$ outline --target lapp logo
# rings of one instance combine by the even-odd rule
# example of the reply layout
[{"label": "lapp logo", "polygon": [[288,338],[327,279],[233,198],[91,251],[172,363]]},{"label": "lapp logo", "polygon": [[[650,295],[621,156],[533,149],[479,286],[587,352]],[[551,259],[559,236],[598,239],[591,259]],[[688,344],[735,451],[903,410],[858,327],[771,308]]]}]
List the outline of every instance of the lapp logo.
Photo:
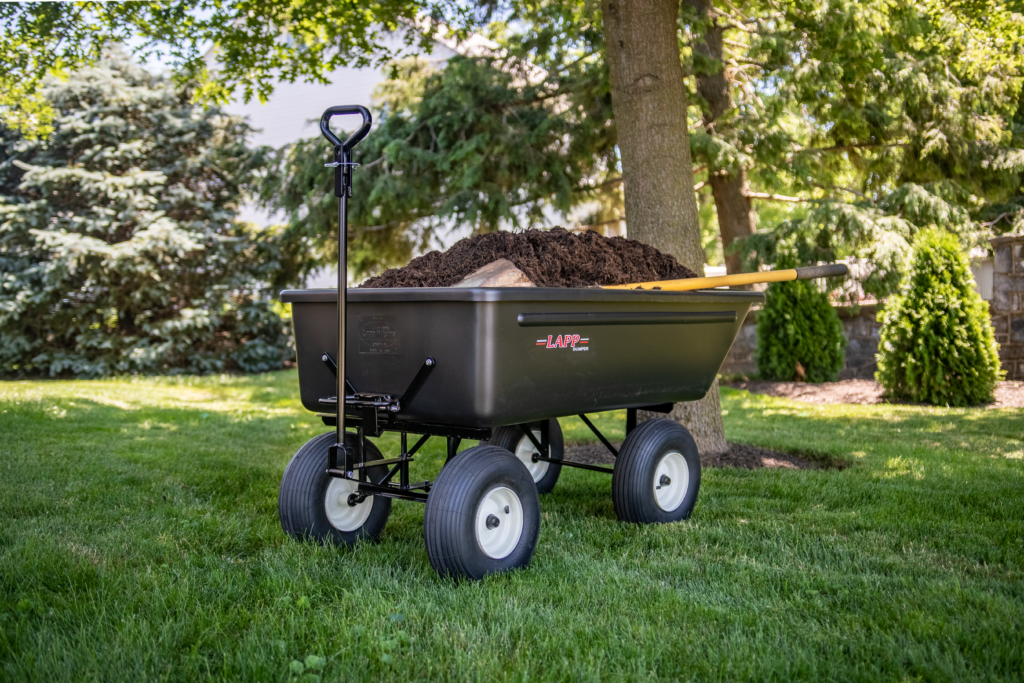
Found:
[{"label": "lapp logo", "polygon": [[558,348],[570,348],[574,351],[585,351],[589,350],[589,338],[584,338],[577,334],[567,334],[563,335],[550,335],[545,339],[538,339],[535,344],[549,349]]}]

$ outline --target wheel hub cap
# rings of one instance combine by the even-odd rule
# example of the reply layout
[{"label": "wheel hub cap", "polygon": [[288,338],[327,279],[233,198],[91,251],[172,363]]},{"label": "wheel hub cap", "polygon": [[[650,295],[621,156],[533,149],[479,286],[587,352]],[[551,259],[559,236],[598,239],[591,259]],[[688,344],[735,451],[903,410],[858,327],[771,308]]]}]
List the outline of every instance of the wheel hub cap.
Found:
[{"label": "wheel hub cap", "polygon": [[511,554],[518,544],[524,528],[524,517],[522,504],[517,494],[507,487],[496,487],[485,495],[478,506],[475,522],[476,538],[483,552],[492,559],[502,559]]},{"label": "wheel hub cap", "polygon": [[358,483],[350,479],[332,478],[327,488],[325,499],[325,509],[329,522],[337,529],[344,532],[350,532],[359,529],[366,521],[370,513],[373,502],[372,496],[366,498],[361,502],[356,503],[358,490]]},{"label": "wheel hub cap", "polygon": [[657,505],[666,512],[674,512],[682,503],[688,488],[689,471],[685,458],[679,453],[674,451],[666,454],[659,462],[655,471],[653,488]]},{"label": "wheel hub cap", "polygon": [[[533,456],[541,456],[540,452],[529,438],[524,435],[521,439],[515,451],[515,455],[526,465],[535,483],[539,482],[543,478],[547,472],[549,467],[549,463],[544,461],[535,461]],[[539,443],[541,440],[541,434],[540,430],[530,430]]]}]

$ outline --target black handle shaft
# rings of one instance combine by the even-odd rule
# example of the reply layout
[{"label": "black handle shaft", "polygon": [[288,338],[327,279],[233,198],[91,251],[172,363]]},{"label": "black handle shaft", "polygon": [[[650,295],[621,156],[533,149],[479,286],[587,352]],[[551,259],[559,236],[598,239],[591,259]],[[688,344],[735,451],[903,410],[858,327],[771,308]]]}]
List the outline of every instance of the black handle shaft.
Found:
[{"label": "black handle shaft", "polygon": [[[323,114],[320,121],[320,131],[334,147],[335,193],[339,200],[338,271],[337,283],[338,289],[337,308],[338,344],[336,363],[337,368],[336,387],[338,404],[336,430],[336,446],[344,455],[344,470],[351,470],[355,457],[345,444],[345,436],[346,344],[347,294],[347,200],[351,192],[352,150],[369,132],[372,122],[371,114],[366,107],[359,105],[343,105],[328,108]],[[362,118],[362,125],[343,143],[330,129],[330,121],[332,117],[359,114]],[[361,455],[361,443],[356,443],[356,454]]]},{"label": "black handle shaft", "polygon": [[822,266],[813,266],[796,268],[796,279],[798,280],[845,276],[849,274],[849,270],[846,264],[831,264]]}]

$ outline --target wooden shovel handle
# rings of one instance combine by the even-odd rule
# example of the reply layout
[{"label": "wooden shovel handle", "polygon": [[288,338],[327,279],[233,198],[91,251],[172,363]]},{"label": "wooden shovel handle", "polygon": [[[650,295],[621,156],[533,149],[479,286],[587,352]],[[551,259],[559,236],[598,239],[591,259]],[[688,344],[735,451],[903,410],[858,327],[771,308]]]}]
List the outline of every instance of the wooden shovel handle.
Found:
[{"label": "wooden shovel handle", "polygon": [[850,269],[844,264],[831,264],[823,266],[814,266],[783,270],[749,273],[744,273],[722,276],[648,282],[609,286],[604,288],[611,289],[652,289],[657,288],[663,291],[688,291],[721,287],[821,278],[847,275]]}]

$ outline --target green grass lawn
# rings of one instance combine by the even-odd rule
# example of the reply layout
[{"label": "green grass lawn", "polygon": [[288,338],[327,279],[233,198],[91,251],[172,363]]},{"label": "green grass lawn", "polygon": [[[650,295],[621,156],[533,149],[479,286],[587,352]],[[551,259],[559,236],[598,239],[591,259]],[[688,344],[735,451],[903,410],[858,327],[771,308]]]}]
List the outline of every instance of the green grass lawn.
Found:
[{"label": "green grass lawn", "polygon": [[[341,550],[294,542],[283,535],[277,520],[277,488],[286,463],[301,443],[326,429],[299,406],[294,372],[262,376],[0,384],[0,680],[301,680],[298,662],[327,681],[426,680],[918,680],[1015,679],[1024,677],[1024,411],[893,406],[818,406],[722,390],[729,440],[853,464],[844,470],[705,470],[698,507],[689,522],[656,527],[625,526],[614,518],[608,476],[579,470],[565,471],[554,493],[542,497],[541,537],[530,569],[460,585],[439,579],[429,567],[422,537],[422,505],[396,500],[382,543]],[[443,443],[430,443],[412,471],[431,477],[441,466]],[[621,440],[624,414],[602,415],[601,425]],[[564,422],[567,439],[588,438],[576,420]],[[383,438],[385,454],[396,442]]]}]

